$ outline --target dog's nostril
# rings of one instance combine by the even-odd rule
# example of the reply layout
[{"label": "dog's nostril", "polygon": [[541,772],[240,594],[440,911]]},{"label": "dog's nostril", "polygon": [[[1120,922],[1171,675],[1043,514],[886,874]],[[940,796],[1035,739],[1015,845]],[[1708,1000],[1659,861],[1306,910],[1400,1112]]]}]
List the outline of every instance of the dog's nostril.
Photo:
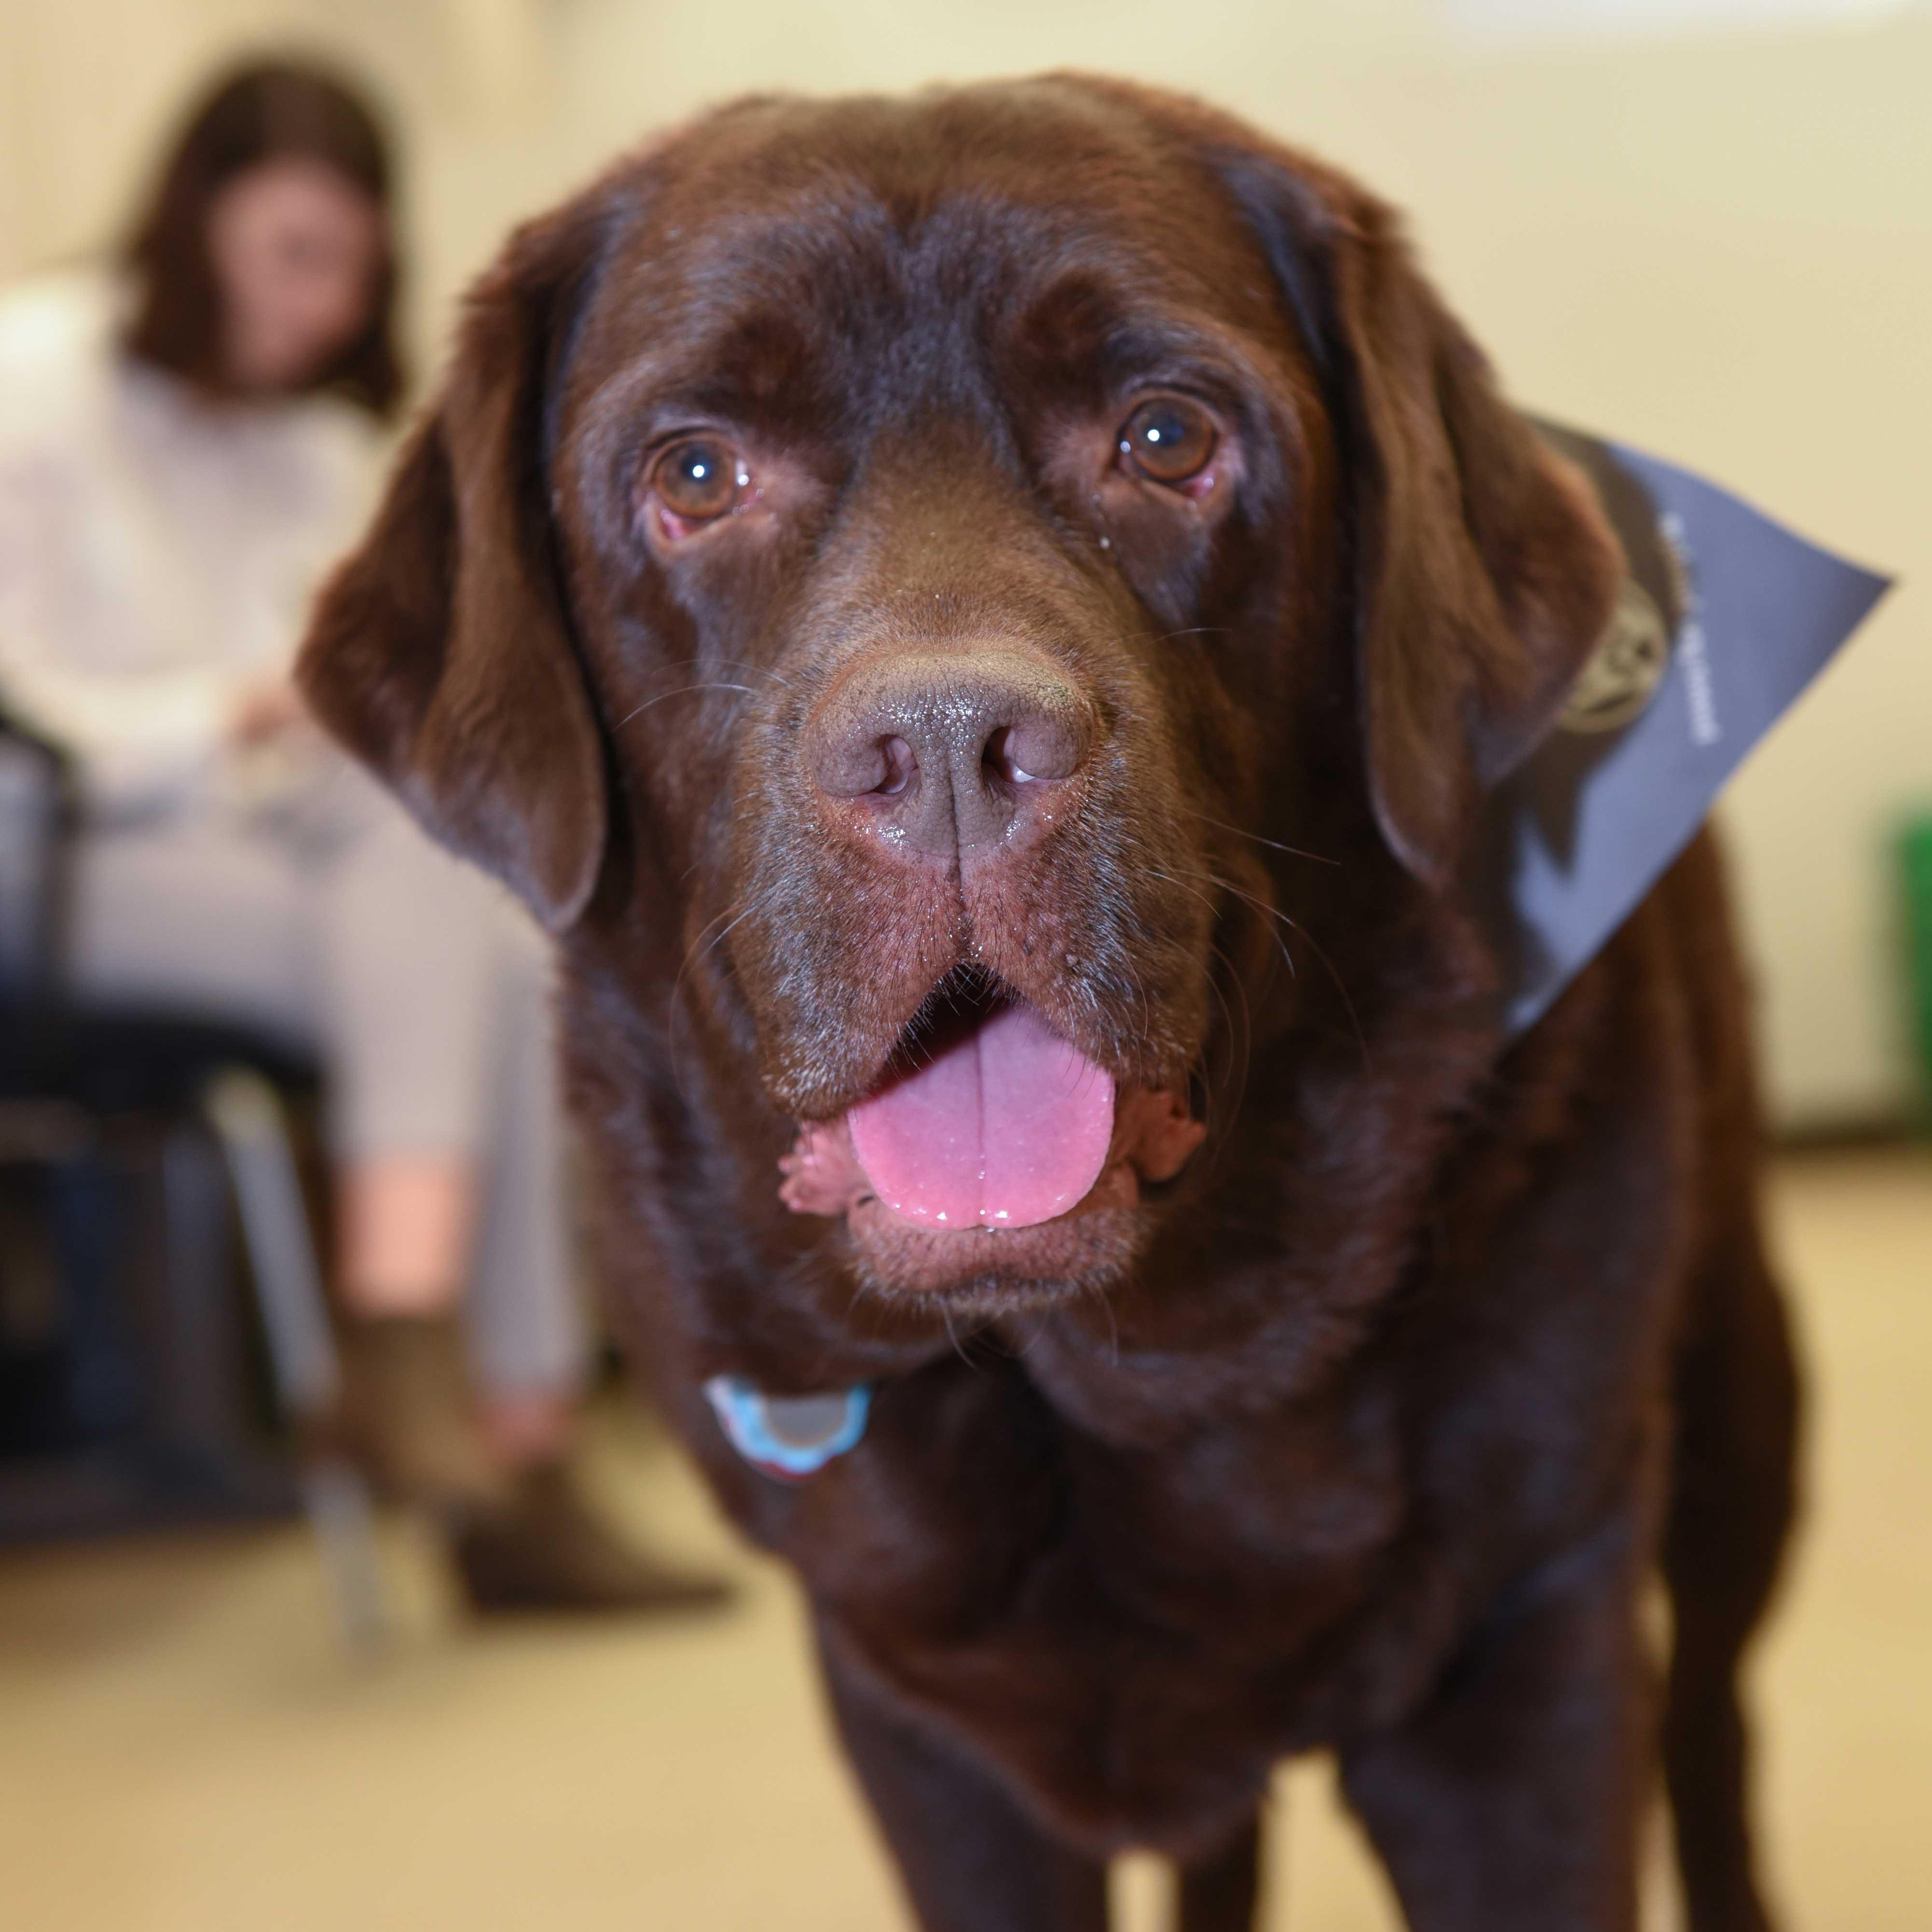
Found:
[{"label": "dog's nostril", "polygon": [[894,798],[905,791],[917,766],[917,758],[908,740],[896,735],[875,736],[857,736],[832,742],[818,758],[816,775],[821,787],[832,796],[850,799],[870,796]]},{"label": "dog's nostril", "polygon": [[1034,782],[1037,776],[1021,766],[1012,754],[1010,745],[1014,734],[1010,728],[1002,728],[994,732],[986,744],[982,760],[984,768],[994,777],[1010,783],[1022,784]]},{"label": "dog's nostril", "polygon": [[916,767],[916,760],[910,745],[903,738],[896,736],[883,740],[878,747],[883,766],[881,778],[869,789],[873,794],[885,797],[897,796],[905,790]]},{"label": "dog's nostril", "polygon": [[1071,730],[1052,716],[1040,716],[997,731],[988,742],[986,761],[1001,776],[1016,783],[1063,779],[1070,776],[1080,764],[1081,748]]}]

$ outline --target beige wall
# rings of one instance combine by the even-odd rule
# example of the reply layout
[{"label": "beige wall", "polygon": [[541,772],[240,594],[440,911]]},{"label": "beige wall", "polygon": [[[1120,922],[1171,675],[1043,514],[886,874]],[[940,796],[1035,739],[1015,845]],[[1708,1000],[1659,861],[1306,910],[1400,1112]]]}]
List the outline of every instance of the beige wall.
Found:
[{"label": "beige wall", "polygon": [[182,88],[234,44],[292,34],[349,52],[387,88],[417,139],[412,170],[419,335],[439,339],[451,296],[512,216],[538,206],[650,125],[747,88],[848,89],[1072,64],[1118,70],[1207,93],[1347,164],[1411,209],[1427,260],[1525,402],[1655,448],[1730,483],[1816,538],[1900,573],[1908,581],[1740,778],[1726,808],[1762,987],[1772,1092],[1786,1121],[1820,1123],[1896,1106],[1904,1080],[1886,908],[1884,839],[1909,801],[1932,800],[1932,14],[1915,7],[1874,20],[1657,38],[1458,38],[1438,0],[1304,0],[1297,3],[882,0],[681,7],[620,0],[9,0],[0,13],[0,272],[87,245],[108,232],[131,176]]}]

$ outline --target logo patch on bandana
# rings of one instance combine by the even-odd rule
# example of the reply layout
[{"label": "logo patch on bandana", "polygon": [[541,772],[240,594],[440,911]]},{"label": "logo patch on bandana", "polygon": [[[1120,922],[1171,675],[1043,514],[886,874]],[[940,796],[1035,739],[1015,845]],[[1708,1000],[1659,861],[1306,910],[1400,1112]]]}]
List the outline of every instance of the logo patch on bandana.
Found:
[{"label": "logo patch on bandana", "polygon": [[1602,638],[1565,703],[1558,719],[1559,728],[1571,733],[1594,734],[1618,730],[1634,720],[1647,705],[1669,668],[1670,641],[1665,618],[1651,595],[1635,579],[1626,578],[1620,586],[1616,610]]}]

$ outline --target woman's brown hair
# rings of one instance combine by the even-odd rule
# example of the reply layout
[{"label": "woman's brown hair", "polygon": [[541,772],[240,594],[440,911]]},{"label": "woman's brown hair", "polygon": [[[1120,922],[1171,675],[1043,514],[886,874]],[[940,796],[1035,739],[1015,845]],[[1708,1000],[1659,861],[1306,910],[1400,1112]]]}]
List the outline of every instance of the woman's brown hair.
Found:
[{"label": "woman's brown hair", "polygon": [[[220,296],[209,256],[207,236],[208,212],[218,192],[237,176],[262,162],[290,156],[317,160],[334,169],[387,213],[392,191],[388,146],[375,112],[343,81],[320,68],[290,61],[261,61],[236,69],[217,83],[188,117],[152,196],[127,241],[124,257],[139,280],[137,307],[122,340],[128,352],[214,392],[228,388],[222,362]],[[394,409],[404,386],[404,372],[393,339],[397,265],[386,238],[366,328],[304,388],[340,394],[382,417]]]}]

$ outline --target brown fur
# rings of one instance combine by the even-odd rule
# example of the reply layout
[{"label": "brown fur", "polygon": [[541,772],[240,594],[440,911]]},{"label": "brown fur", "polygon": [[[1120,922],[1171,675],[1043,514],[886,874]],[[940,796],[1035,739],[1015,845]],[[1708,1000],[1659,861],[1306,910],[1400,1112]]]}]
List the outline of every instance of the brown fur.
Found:
[{"label": "brown fur", "polygon": [[[302,672],[318,712],[447,841],[508,880],[559,935],[571,1096],[602,1170],[607,1270],[659,1399],[738,1522],[803,1579],[842,1733],[932,1932],[1100,1927],[1108,1853],[1150,1845],[1181,1861],[1186,1932],[1234,1932],[1252,1910],[1257,1810],[1276,1760],[1326,1748],[1420,1932],[1628,1932],[1655,1726],[1636,1604],[1660,1558],[1676,1599],[1664,1745],[1696,1932],[1764,1927],[1750,1870],[1734,1666],[1771,1584],[1790,1508],[1793,1378],[1756,1226],[1757,1136],[1739,982],[1712,848],[1700,839],[1529,1036],[1508,1042],[1495,1018],[1499,964],[1459,884],[1480,794],[1537,740],[1603,625],[1618,562],[1586,489],[1498,400],[1482,358],[1418,277],[1388,209],[1340,176],[1190,102],[1063,77],[892,102],[745,102],[657,145],[517,238],[476,293],[443,399],[418,431],[370,536],[323,600]],[[866,1089],[934,982],[964,964],[1018,990],[1123,1087],[1192,1091],[1209,1136],[1180,1178],[1037,1229],[892,1243],[780,1204],[776,1166],[800,1121],[833,1120]],[[1074,688],[1094,747],[1027,836],[945,859],[892,860],[810,780],[801,751],[837,694],[923,652],[976,675],[994,646]],[[728,1371],[778,1392],[878,1384],[862,1444],[796,1489],[758,1474],[718,1432],[698,1385]],[[752,454],[764,497],[680,544],[651,538],[639,505],[654,438],[718,425]],[[1110,466],[1114,428],[1148,380],[1202,397],[1226,432],[1213,498],[1187,504]]]}]

